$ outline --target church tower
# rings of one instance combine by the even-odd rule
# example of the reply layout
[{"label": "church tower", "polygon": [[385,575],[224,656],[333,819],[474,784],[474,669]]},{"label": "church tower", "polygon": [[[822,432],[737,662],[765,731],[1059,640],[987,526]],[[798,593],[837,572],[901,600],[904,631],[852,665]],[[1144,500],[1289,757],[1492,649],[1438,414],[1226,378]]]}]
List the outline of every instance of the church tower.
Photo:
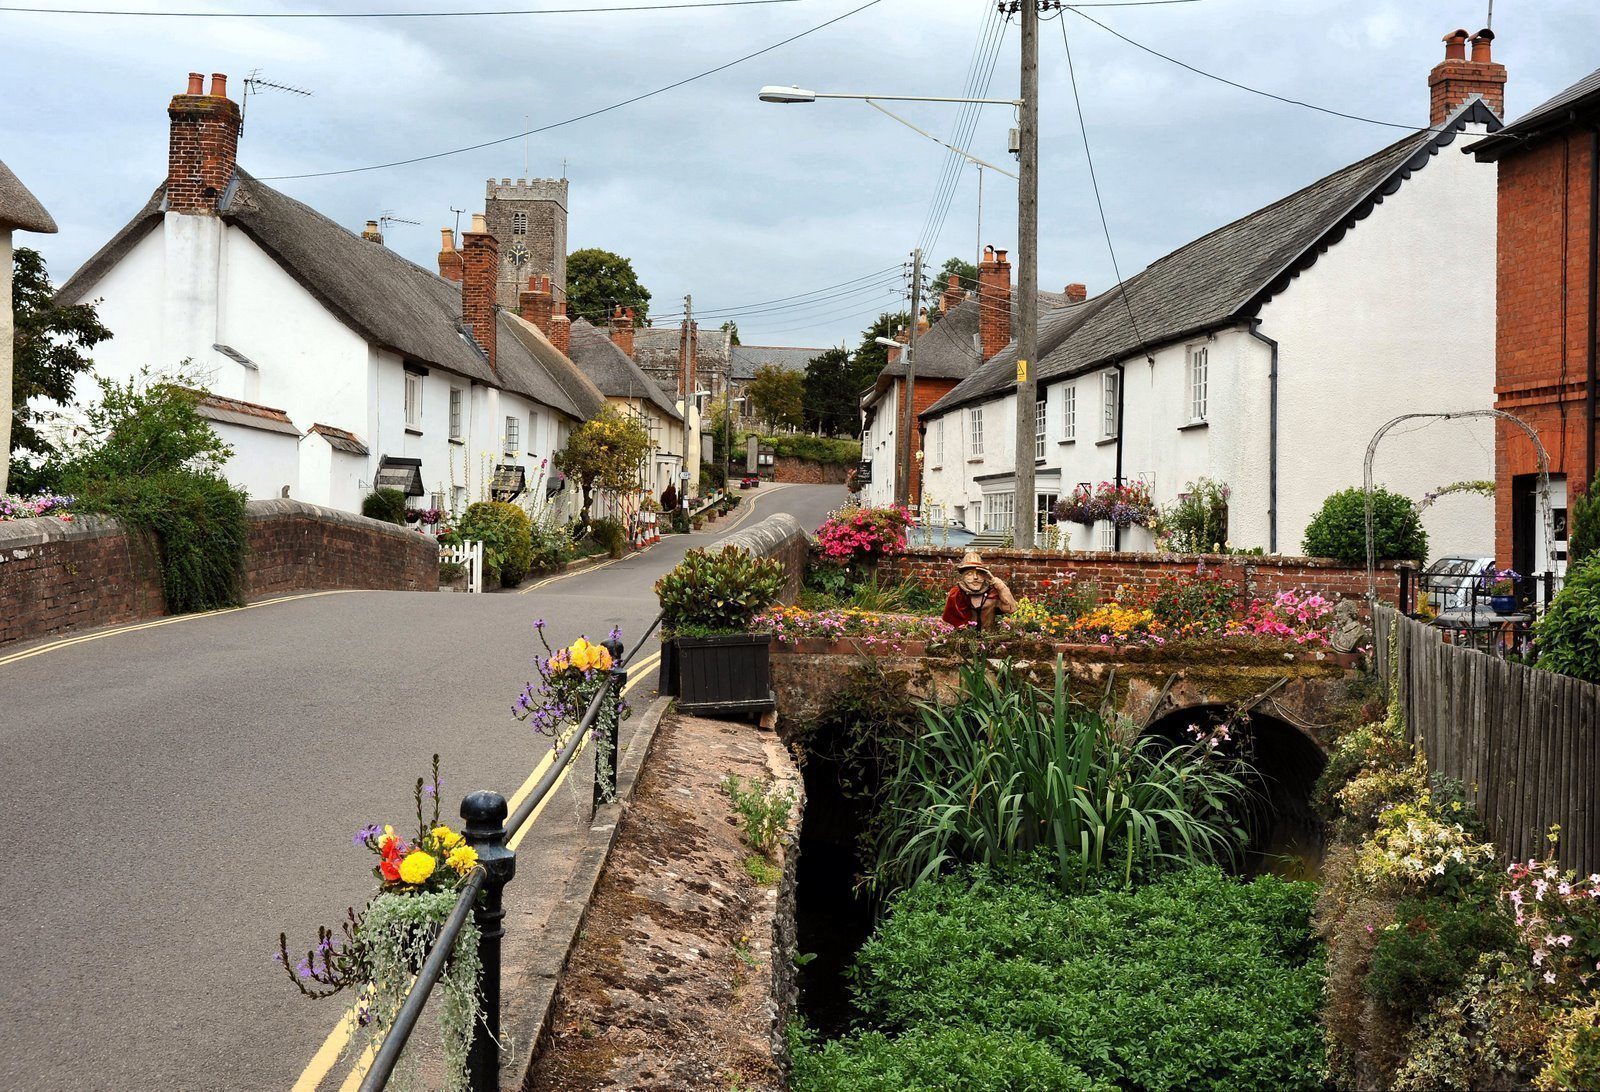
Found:
[{"label": "church tower", "polygon": [[566,298],[567,215],[568,179],[489,179],[486,183],[485,207],[488,230],[499,242],[500,268],[497,285],[497,302],[504,308],[516,312],[520,292],[526,289],[533,275],[550,276],[555,302]]}]

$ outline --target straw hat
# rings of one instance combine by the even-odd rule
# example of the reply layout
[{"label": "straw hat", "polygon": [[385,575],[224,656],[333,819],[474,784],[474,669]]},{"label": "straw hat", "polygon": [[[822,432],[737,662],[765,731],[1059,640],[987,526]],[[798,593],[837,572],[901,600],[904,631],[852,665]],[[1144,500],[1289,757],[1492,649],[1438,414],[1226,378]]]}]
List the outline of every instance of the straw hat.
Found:
[{"label": "straw hat", "polygon": [[960,561],[956,566],[957,573],[975,570],[992,577],[992,572],[984,563],[978,551],[968,549],[964,554]]}]

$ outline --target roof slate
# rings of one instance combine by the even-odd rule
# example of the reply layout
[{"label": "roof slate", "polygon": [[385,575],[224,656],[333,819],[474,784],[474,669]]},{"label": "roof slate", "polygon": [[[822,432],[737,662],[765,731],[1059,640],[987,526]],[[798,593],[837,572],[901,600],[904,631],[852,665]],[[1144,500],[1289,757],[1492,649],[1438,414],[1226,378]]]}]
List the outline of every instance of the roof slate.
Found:
[{"label": "roof slate", "polygon": [[59,230],[54,220],[40,202],[4,163],[0,160],[0,228],[29,231],[39,233],[55,233]]},{"label": "roof slate", "polygon": [[309,431],[323,436],[332,448],[345,453],[363,456],[370,455],[368,448],[354,433],[328,425],[318,423],[312,425]]},{"label": "roof slate", "polygon": [[736,381],[747,381],[754,378],[756,371],[763,365],[772,364],[786,371],[803,373],[812,359],[826,351],[822,348],[735,345],[729,348],[731,378]]},{"label": "roof slate", "polygon": [[1529,137],[1545,128],[1565,124],[1575,114],[1593,115],[1600,107],[1600,68],[1508,124],[1502,129],[1474,143],[1466,149],[1482,160],[1493,160],[1520,145]]},{"label": "roof slate", "polygon": [[[1051,311],[1040,320],[1037,379],[1042,382],[1084,372],[1205,331],[1248,319],[1407,178],[1453,141],[1468,121],[1497,127],[1500,122],[1480,99],[1473,99],[1439,128],[1419,131],[1288,196],[1193,241],[1084,304]],[[1015,386],[1015,341],[923,413],[924,417],[995,396]]]}]

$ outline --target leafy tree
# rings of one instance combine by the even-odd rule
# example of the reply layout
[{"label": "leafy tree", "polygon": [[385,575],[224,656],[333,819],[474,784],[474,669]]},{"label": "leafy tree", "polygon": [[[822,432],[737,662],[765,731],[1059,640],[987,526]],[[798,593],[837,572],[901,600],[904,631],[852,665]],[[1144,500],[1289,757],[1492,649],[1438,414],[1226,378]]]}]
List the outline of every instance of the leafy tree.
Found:
[{"label": "leafy tree", "polygon": [[1600,555],[1600,472],[1585,492],[1575,495],[1569,507],[1569,534],[1568,551],[1570,568],[1591,555]]},{"label": "leafy tree", "polygon": [[[1365,494],[1362,488],[1353,487],[1330,495],[1308,525],[1304,535],[1303,548],[1307,556],[1332,558],[1351,564],[1364,564],[1366,560]],[[1375,560],[1414,560],[1420,563],[1426,560],[1428,539],[1415,506],[1408,498],[1379,487],[1373,493]]]},{"label": "leafy tree", "polygon": [[959,277],[959,286],[966,291],[975,290],[978,285],[978,270],[975,264],[958,257],[952,256],[943,265],[934,279],[929,290],[931,294],[928,310],[930,322],[936,322],[944,316],[940,306],[951,275]]},{"label": "leafy tree", "polygon": [[582,490],[581,522],[587,523],[595,489],[620,492],[636,485],[641,464],[653,447],[649,434],[642,422],[609,403],[599,414],[585,422],[573,431],[565,448],[556,454],[555,463],[558,469],[577,480]]},{"label": "leafy tree", "polygon": [[721,329],[731,334],[730,343],[734,346],[739,346],[741,343],[737,323],[732,320],[728,320],[722,324]]},{"label": "leafy tree", "polygon": [[13,372],[8,386],[0,375],[0,397],[10,397],[10,406],[0,406],[0,456],[0,493],[6,492],[9,455],[13,450],[45,455],[50,448],[34,424],[43,415],[30,407],[30,399],[43,399],[63,404],[73,399],[75,377],[92,366],[85,352],[113,335],[99,320],[93,304],[57,305],[42,255],[29,248],[16,248],[13,258],[14,357]]},{"label": "leafy tree", "polygon": [[852,395],[859,395],[864,388],[872,382],[887,363],[888,347],[876,344],[877,337],[893,337],[895,333],[909,324],[909,312],[882,313],[869,328],[863,331],[861,344],[852,356],[852,378],[859,381],[852,389]]},{"label": "leafy tree", "polygon": [[1536,626],[1536,642],[1539,652],[1538,667],[1600,684],[1600,556],[1592,556],[1571,565],[1563,587]]},{"label": "leafy tree", "polygon": [[850,358],[846,349],[840,346],[826,350],[808,361],[803,382],[803,420],[805,428],[817,430],[827,435],[853,435],[858,429],[859,415],[850,394]]},{"label": "leafy tree", "polygon": [[205,392],[190,384],[186,369],[175,376],[157,376],[147,370],[124,382],[96,376],[101,397],[86,408],[85,440],[68,461],[62,475],[69,487],[74,480],[143,477],[166,471],[186,471],[216,475],[233,452],[196,410]]},{"label": "leafy tree", "polygon": [[635,326],[646,325],[651,294],[639,281],[630,259],[600,248],[583,248],[570,253],[567,265],[567,307],[569,315],[575,320],[581,317],[596,325],[606,324],[615,307],[633,308]]},{"label": "leafy tree", "polygon": [[805,379],[800,373],[786,370],[773,364],[765,364],[758,368],[746,391],[755,414],[768,428],[799,427],[803,422],[804,393]]}]

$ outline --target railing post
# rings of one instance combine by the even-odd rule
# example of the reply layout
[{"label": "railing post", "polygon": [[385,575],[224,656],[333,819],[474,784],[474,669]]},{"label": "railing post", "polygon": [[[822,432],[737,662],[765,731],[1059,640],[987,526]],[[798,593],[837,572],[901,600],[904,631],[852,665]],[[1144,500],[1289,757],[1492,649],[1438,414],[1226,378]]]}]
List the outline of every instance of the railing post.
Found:
[{"label": "railing post", "polygon": [[621,640],[611,639],[600,643],[610,652],[612,659],[609,683],[611,708],[606,718],[604,745],[596,748],[596,764],[592,808],[595,812],[602,804],[614,801],[617,796],[622,692],[627,679],[627,671],[622,662],[625,650]]},{"label": "railing post", "polygon": [[480,993],[483,1008],[472,1037],[467,1064],[471,1092],[499,1092],[498,1044],[501,1032],[501,954],[504,916],[503,889],[515,872],[515,853],[505,846],[509,833],[504,829],[508,813],[507,800],[498,792],[480,790],[467,796],[460,805],[466,839],[477,852],[480,864],[486,871],[486,882],[474,909],[475,921],[480,931]]}]

